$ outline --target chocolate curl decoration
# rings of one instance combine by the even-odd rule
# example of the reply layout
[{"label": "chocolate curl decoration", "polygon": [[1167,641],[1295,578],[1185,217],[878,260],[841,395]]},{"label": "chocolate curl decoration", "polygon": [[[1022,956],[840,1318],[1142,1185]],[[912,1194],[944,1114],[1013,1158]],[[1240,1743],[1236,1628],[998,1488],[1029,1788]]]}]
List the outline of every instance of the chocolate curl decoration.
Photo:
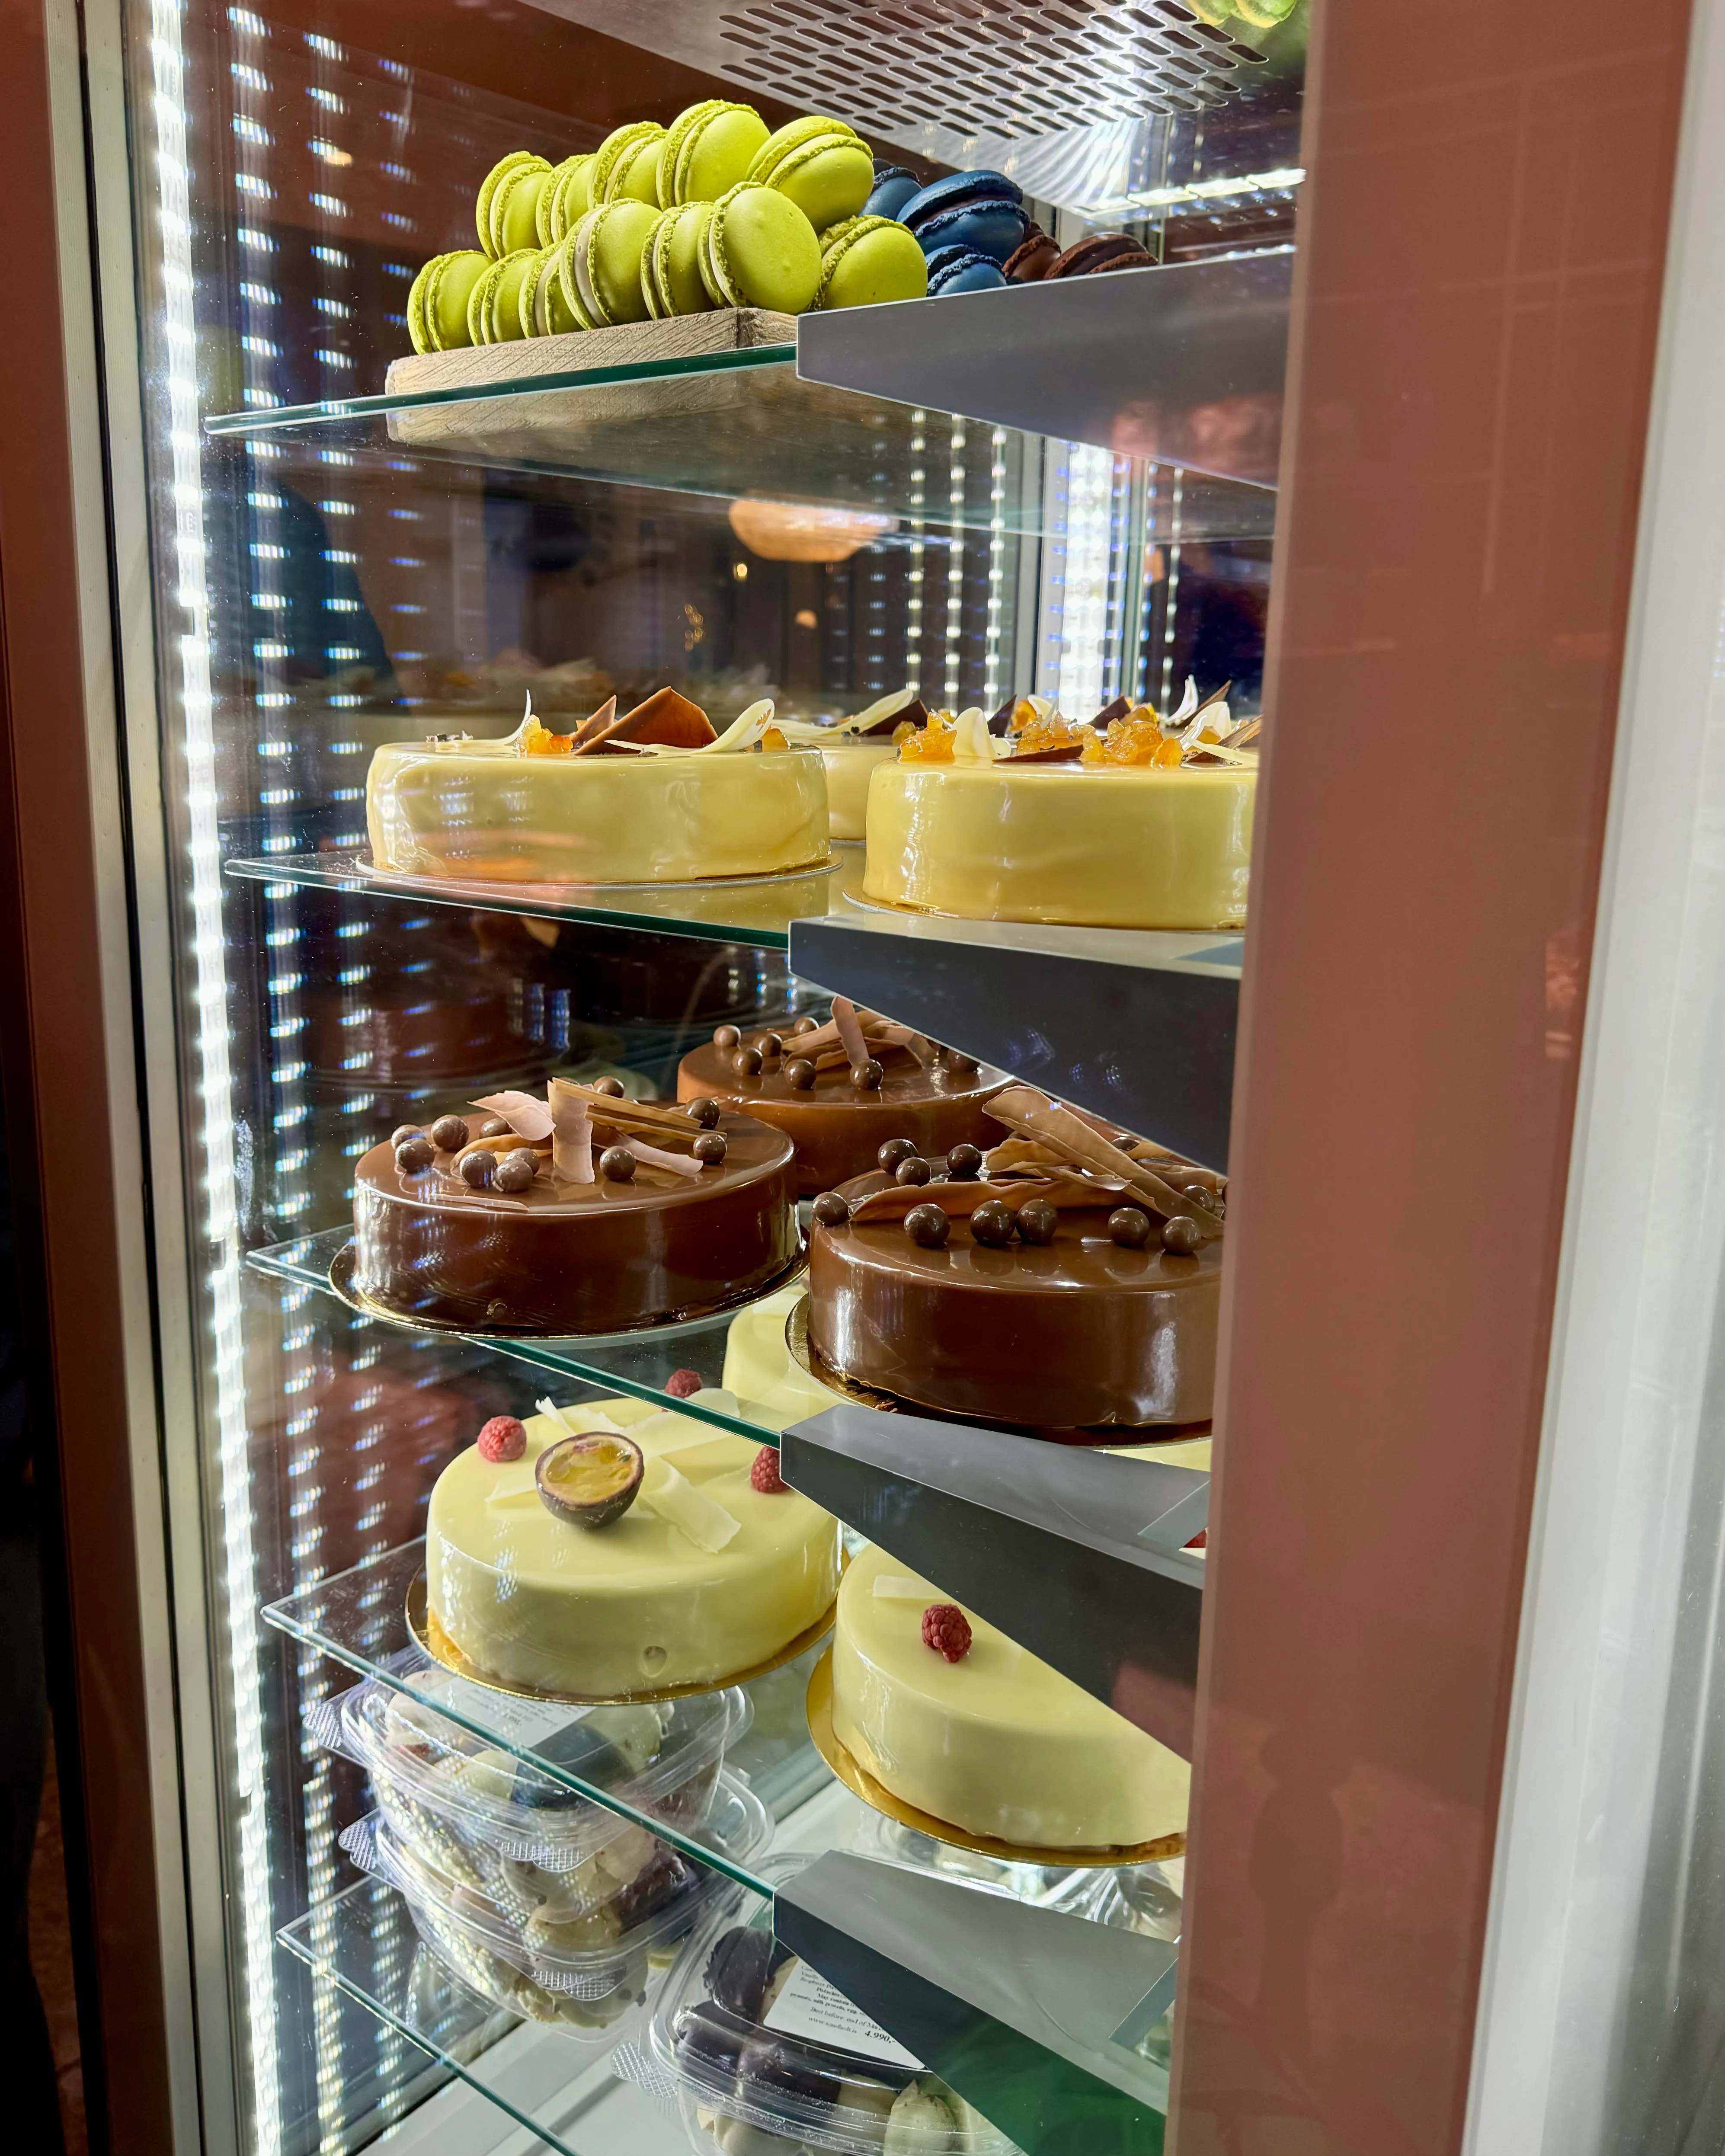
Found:
[{"label": "chocolate curl decoration", "polygon": [[629,1101],[567,1080],[558,1079],[551,1081],[557,1094],[578,1099],[585,1103],[597,1121],[625,1130],[635,1129],[692,1138],[701,1135],[702,1127],[685,1110],[665,1108]]},{"label": "chocolate curl decoration", "polygon": [[552,1079],[548,1088],[554,1121],[552,1149],[552,1163],[554,1177],[573,1184],[591,1184],[595,1179],[593,1125],[588,1101],[567,1083]]},{"label": "chocolate curl decoration", "polygon": [[1062,1210],[1111,1211],[1129,1193],[1122,1183],[1110,1188],[1097,1181],[1067,1175],[1042,1180],[1003,1183],[981,1181],[887,1186],[851,1202],[850,1224],[856,1226],[901,1220],[919,1204],[935,1204],[956,1220],[966,1221],[981,1204],[997,1200],[1014,1213],[1033,1199],[1046,1200]]},{"label": "chocolate curl decoration", "polygon": [[1068,1163],[1088,1173],[1120,1183],[1145,1199],[1164,1218],[1195,1217],[1209,1240],[1222,1237],[1223,1223],[1193,1204],[1140,1160],[1129,1158],[1076,1113],[1024,1086],[1012,1086],[989,1100],[985,1112],[1022,1135],[1041,1140]]},{"label": "chocolate curl decoration", "polygon": [[860,1070],[872,1059],[853,1004],[848,998],[835,996],[833,1004],[834,1024],[853,1071]]},{"label": "chocolate curl decoration", "polygon": [[506,1122],[516,1137],[538,1146],[552,1137],[553,1116],[547,1101],[521,1091],[508,1091],[475,1100],[471,1105],[498,1116]]},{"label": "chocolate curl decoration", "polygon": [[688,1155],[674,1154],[657,1148],[636,1137],[626,1137],[622,1141],[624,1149],[645,1164],[685,1177],[700,1178],[704,1172],[702,1163]]}]

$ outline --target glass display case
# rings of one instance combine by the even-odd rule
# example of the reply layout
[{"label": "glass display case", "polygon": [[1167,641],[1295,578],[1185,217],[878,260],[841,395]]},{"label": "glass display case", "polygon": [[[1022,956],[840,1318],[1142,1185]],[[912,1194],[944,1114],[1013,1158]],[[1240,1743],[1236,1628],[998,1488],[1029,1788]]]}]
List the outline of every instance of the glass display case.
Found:
[{"label": "glass display case", "polygon": [[[1430,858],[1409,804],[1440,698],[1409,712],[1390,775],[1353,660],[1419,649],[1387,590],[1455,591],[1435,530],[1446,449],[1354,427],[1355,331],[1398,397],[1389,267],[1343,261],[1384,59],[1337,0],[1320,136],[1312,0],[107,0],[48,54],[57,186],[88,152],[90,222],[57,242],[92,281],[100,530],[120,716],[99,761],[125,811],[96,886],[135,1048],[147,1208],[127,1252],[152,1405],[126,1410],[150,1775],[162,2117],[186,2150],[552,2149],[567,2156],[1102,2156],[1459,2148],[1498,1820],[1532,1799],[1505,1762],[1553,1317],[1604,826],[1663,244],[1642,234],[1599,470],[1573,501],[1610,560],[1545,646],[1574,725],[1552,802],[1523,801],[1548,882],[1504,868],[1515,839],[1433,780]],[[1483,1555],[1464,1556],[1467,1502],[1382,1469],[1389,1377],[1351,1338],[1328,1253],[1346,1248],[1384,1359],[1451,1388],[1471,1339],[1522,1416]],[[1426,1261],[1452,1210],[1423,1185],[1441,1014],[1467,1037],[1455,1080],[1515,1101],[1497,1149],[1470,1101],[1442,1144],[1495,1240],[1501,1354]],[[1455,1572],[1426,1626],[1357,1551],[1425,1515]],[[1433,896],[1448,844],[1504,899],[1505,932]],[[1418,526],[1432,551],[1376,582],[1365,530]],[[1671,117],[1683,65],[1651,26],[1638,54]],[[1496,1065],[1461,1019],[1471,980],[1510,1044]],[[1528,435],[1500,412],[1494,475],[1513,494]],[[1432,1010],[1394,978],[1397,936],[1429,963]],[[1430,1686],[1436,1736],[1422,1749],[1397,1688]],[[1371,1989],[1416,2036],[1407,2087]],[[1663,229],[1675,121],[1643,187]],[[72,1587],[90,1577],[66,1452]]]}]

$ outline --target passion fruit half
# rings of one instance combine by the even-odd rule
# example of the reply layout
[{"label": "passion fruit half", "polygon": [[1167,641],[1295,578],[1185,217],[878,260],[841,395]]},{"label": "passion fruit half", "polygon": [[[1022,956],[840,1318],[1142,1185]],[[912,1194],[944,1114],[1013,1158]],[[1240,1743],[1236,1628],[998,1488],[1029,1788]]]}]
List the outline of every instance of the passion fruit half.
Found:
[{"label": "passion fruit half", "polygon": [[542,1502],[559,1519],[586,1529],[598,1529],[612,1524],[630,1507],[639,1491],[644,1465],[643,1452],[632,1440],[614,1431],[596,1431],[575,1435],[551,1445],[537,1456],[535,1481]]}]

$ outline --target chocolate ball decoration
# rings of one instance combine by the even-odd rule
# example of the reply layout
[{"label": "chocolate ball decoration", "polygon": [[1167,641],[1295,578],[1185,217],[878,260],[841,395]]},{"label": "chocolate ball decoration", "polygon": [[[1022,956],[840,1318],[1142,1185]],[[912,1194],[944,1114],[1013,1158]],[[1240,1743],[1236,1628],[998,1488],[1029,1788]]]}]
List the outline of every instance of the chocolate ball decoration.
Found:
[{"label": "chocolate ball decoration", "polygon": [[812,1060],[805,1057],[791,1057],[784,1063],[783,1074],[788,1085],[794,1090],[803,1091],[812,1091],[815,1086],[818,1075],[817,1067]]},{"label": "chocolate ball decoration", "polygon": [[971,1214],[969,1224],[973,1240],[988,1248],[1004,1248],[1011,1242],[1014,1226],[1014,1215],[1012,1209],[1002,1200],[990,1199],[978,1206]]},{"label": "chocolate ball decoration", "polygon": [[818,1195],[814,1201],[812,1210],[814,1220],[824,1226],[833,1227],[847,1223],[850,1217],[850,1209],[848,1202],[839,1193],[830,1191]]},{"label": "chocolate ball decoration", "polygon": [[397,1127],[392,1133],[389,1142],[393,1147],[398,1148],[409,1141],[421,1135],[419,1126],[404,1125]]},{"label": "chocolate ball decoration", "polygon": [[451,1152],[459,1152],[468,1142],[468,1130],[465,1117],[452,1113],[439,1116],[430,1127],[429,1136],[439,1150]]},{"label": "chocolate ball decoration", "polygon": [[1122,1249],[1142,1250],[1149,1241],[1152,1229],[1150,1215],[1137,1207],[1122,1207],[1111,1213],[1106,1222],[1111,1241]]},{"label": "chocolate ball decoration", "polygon": [[901,1185],[920,1186],[930,1182],[932,1172],[929,1163],[919,1156],[913,1155],[900,1161],[894,1171],[895,1182]]},{"label": "chocolate ball decoration", "polygon": [[409,1175],[422,1173],[434,1166],[437,1151],[430,1138],[422,1134],[416,1134],[405,1141],[395,1149],[395,1163],[400,1172]]},{"label": "chocolate ball decoration", "polygon": [[635,1156],[621,1145],[607,1147],[601,1154],[598,1163],[600,1175],[608,1181],[627,1183],[634,1178],[638,1163]]},{"label": "chocolate ball decoration", "polygon": [[885,1075],[882,1065],[876,1059],[870,1058],[859,1067],[853,1068],[851,1077],[852,1082],[859,1090],[868,1091],[878,1090],[881,1086]]},{"label": "chocolate ball decoration", "polygon": [[539,1455],[534,1473],[538,1492],[547,1510],[567,1523],[591,1530],[608,1527],[629,1508],[638,1494],[644,1466],[644,1454],[632,1440],[619,1434],[607,1431],[579,1434],[557,1441]]},{"label": "chocolate ball decoration", "polygon": [[733,1024],[726,1024],[716,1029],[712,1037],[714,1046],[722,1051],[734,1050],[740,1045],[742,1037],[739,1029]]},{"label": "chocolate ball decoration", "polygon": [[1033,1199],[1019,1208],[1017,1216],[1018,1231],[1023,1241],[1032,1245],[1045,1246],[1053,1242],[1058,1229],[1060,1219],[1059,1208],[1045,1199]]},{"label": "chocolate ball decoration", "polygon": [[1171,1254],[1184,1256],[1196,1255],[1204,1240],[1204,1229],[1197,1219],[1186,1215],[1177,1215],[1166,1221],[1163,1227],[1161,1239],[1163,1249]]},{"label": "chocolate ball decoration", "polygon": [[949,1239],[951,1222],[943,1208],[932,1203],[914,1207],[906,1216],[904,1225],[906,1232],[919,1247],[932,1250],[944,1246]]},{"label": "chocolate ball decoration", "polygon": [[957,1181],[975,1180],[980,1176],[983,1156],[978,1147],[969,1143],[962,1143],[952,1148],[947,1156],[946,1171],[947,1179]]},{"label": "chocolate ball decoration", "polygon": [[768,1030],[756,1036],[753,1045],[765,1059],[771,1060],[778,1057],[783,1053],[783,1043],[782,1037],[776,1032]]},{"label": "chocolate ball decoration", "polygon": [[732,1070],[741,1077],[752,1077],[758,1075],[762,1069],[763,1059],[759,1050],[752,1047],[744,1047],[737,1049],[732,1059]]},{"label": "chocolate ball decoration", "polygon": [[803,1015],[794,1020],[788,1029],[790,1037],[799,1037],[809,1033],[819,1030],[819,1021],[809,1015]]},{"label": "chocolate ball decoration", "polygon": [[967,1075],[975,1074],[980,1067],[977,1060],[961,1051],[946,1046],[941,1051],[940,1060],[947,1069],[956,1075]]},{"label": "chocolate ball decoration", "polygon": [[520,1149],[505,1155],[499,1160],[493,1173],[493,1187],[503,1194],[519,1195],[531,1188],[537,1173],[537,1157],[532,1151]]},{"label": "chocolate ball decoration", "polygon": [[727,1141],[723,1132],[710,1130],[695,1140],[691,1150],[693,1156],[704,1168],[720,1166],[726,1158]]},{"label": "chocolate ball decoration", "polygon": [[485,1118],[480,1126],[479,1136],[487,1137],[501,1137],[508,1133],[511,1127],[506,1120],[501,1116],[492,1116]]},{"label": "chocolate ball decoration", "polygon": [[685,1111],[695,1122],[704,1128],[711,1128],[719,1122],[721,1111],[719,1102],[709,1097],[701,1097],[685,1103]]},{"label": "chocolate ball decoration", "polygon": [[489,1151],[477,1151],[466,1155],[459,1163],[459,1172],[465,1182],[474,1189],[484,1189],[492,1186],[497,1163],[496,1156]]},{"label": "chocolate ball decoration", "polygon": [[916,1155],[917,1149],[914,1141],[906,1137],[899,1137],[885,1141],[878,1149],[876,1158],[880,1168],[887,1173],[895,1173],[901,1163]]},{"label": "chocolate ball decoration", "polygon": [[621,1081],[614,1075],[601,1075],[593,1081],[593,1091],[608,1098],[622,1098],[625,1096],[625,1089]]}]

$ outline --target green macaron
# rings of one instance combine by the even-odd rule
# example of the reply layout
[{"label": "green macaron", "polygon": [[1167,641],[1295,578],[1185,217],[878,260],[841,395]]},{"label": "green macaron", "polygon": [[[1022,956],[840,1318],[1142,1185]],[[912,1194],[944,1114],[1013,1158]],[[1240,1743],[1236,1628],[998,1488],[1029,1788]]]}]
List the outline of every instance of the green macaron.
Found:
[{"label": "green macaron", "polygon": [[625,197],[602,203],[581,220],[573,234],[572,262],[577,292],[583,311],[595,327],[642,321],[649,316],[643,274],[644,254],[649,238],[660,213],[644,203]]},{"label": "green macaron", "polygon": [[539,251],[522,279],[518,302],[522,335],[528,337],[553,335],[584,329],[588,325],[571,311],[564,298],[557,272],[560,246],[552,246]]},{"label": "green macaron", "polygon": [[536,218],[539,199],[552,170],[547,160],[529,153],[516,151],[495,167],[482,186],[475,218],[485,248],[494,259],[537,244]]},{"label": "green macaron", "polygon": [[557,245],[592,204],[587,185],[594,158],[590,153],[570,157],[554,167],[540,194],[536,213],[537,238],[542,249]]},{"label": "green macaron", "polygon": [[749,105],[714,99],[689,107],[672,121],[662,152],[660,172],[660,198],[665,208],[696,201],[711,202],[746,177],[752,161],[768,139],[768,131],[759,114]]},{"label": "green macaron", "polygon": [[468,250],[439,254],[424,265],[410,290],[407,311],[409,332],[415,351],[421,353],[464,346],[470,341],[467,325],[467,306],[473,288],[489,265],[489,258],[482,253]]},{"label": "green macaron", "polygon": [[860,213],[875,184],[874,162],[870,146],[844,123],[815,114],[789,123],[770,136],[752,159],[747,177],[750,182],[773,187],[795,203],[818,232]]},{"label": "green macaron", "polygon": [[821,280],[820,243],[809,218],[788,198],[768,187],[747,182],[731,189],[714,204],[701,248],[701,276],[716,305],[764,309],[796,315],[811,307]]},{"label": "green macaron", "polygon": [[667,130],[655,121],[639,121],[618,128],[607,136],[595,154],[589,177],[590,203],[595,206],[605,201],[630,198],[658,207],[661,154],[667,137]]},{"label": "green macaron", "polygon": [[[548,321],[554,314],[560,327],[585,330],[596,326],[581,297],[574,266],[578,226],[551,250],[551,259],[543,275],[545,298],[542,305]],[[550,288],[555,286],[554,298]]]},{"label": "green macaron", "polygon": [[524,334],[520,314],[520,297],[522,281],[536,259],[536,249],[517,249],[491,262],[474,285],[468,301],[467,322],[470,344],[488,345],[520,339]]},{"label": "green macaron", "polygon": [[656,319],[709,311],[716,304],[706,289],[701,267],[702,244],[714,206],[709,202],[696,200],[667,208],[656,218],[644,249],[642,274],[649,313]]},{"label": "green macaron", "polygon": [[820,310],[923,298],[927,291],[927,262],[916,239],[906,227],[891,218],[860,215],[829,228],[822,238],[822,279],[814,304]]}]

